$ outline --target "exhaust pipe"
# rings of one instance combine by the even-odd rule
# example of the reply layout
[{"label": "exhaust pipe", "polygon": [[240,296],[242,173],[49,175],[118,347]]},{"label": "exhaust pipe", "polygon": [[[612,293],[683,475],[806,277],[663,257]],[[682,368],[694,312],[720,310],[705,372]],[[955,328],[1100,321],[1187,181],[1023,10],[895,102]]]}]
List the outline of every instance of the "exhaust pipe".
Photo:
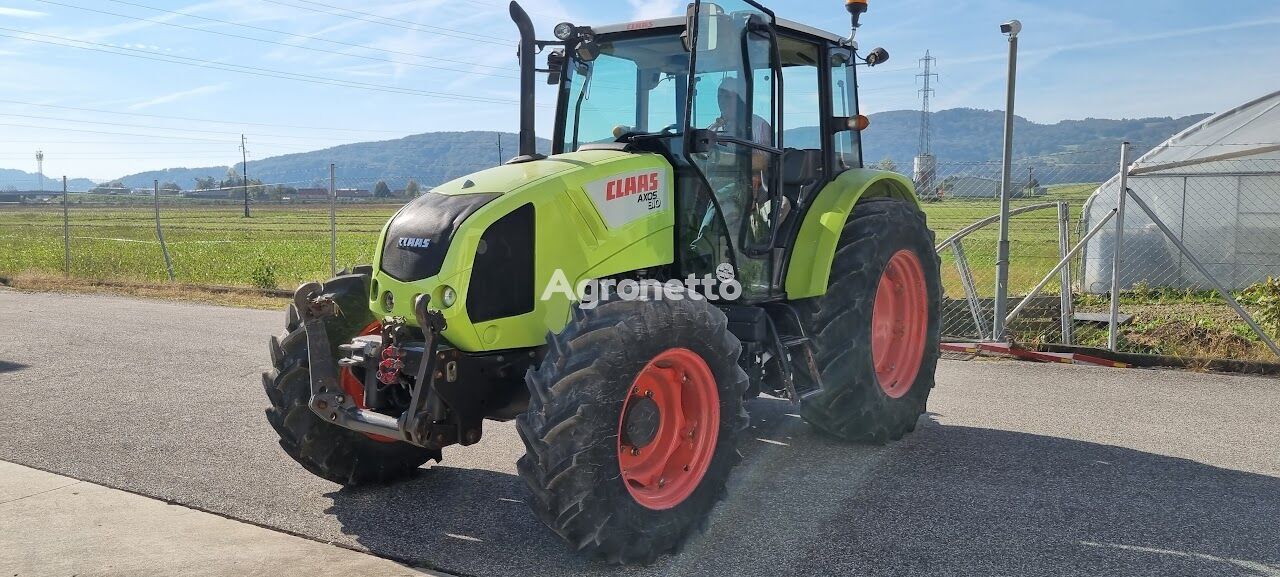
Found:
[{"label": "exhaust pipe", "polygon": [[514,0],[510,4],[510,16],[520,32],[519,55],[521,95],[520,106],[519,156],[511,162],[525,162],[545,158],[537,153],[535,128],[536,44],[534,28],[528,13]]}]

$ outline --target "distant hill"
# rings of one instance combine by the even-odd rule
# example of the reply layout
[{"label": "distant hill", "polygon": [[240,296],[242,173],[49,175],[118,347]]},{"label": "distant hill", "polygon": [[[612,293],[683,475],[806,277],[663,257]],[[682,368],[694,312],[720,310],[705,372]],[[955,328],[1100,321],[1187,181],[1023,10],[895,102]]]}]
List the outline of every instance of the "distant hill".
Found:
[{"label": "distant hill", "polygon": [[[309,152],[278,156],[248,162],[249,177],[268,184],[285,183],[295,187],[328,186],[329,164],[335,163],[338,187],[369,187],[378,180],[385,180],[392,189],[403,188],[410,178],[428,187],[499,164],[498,143],[501,138],[503,161],[517,155],[518,135],[509,133],[473,131],[425,133],[394,140],[350,144]],[[135,174],[121,178],[127,187],[149,187],[153,180],[176,183],[184,189],[193,189],[196,178],[212,176],[222,180],[231,166],[216,166],[197,168],[179,168]],[[550,151],[550,140],[539,139],[539,149],[545,153]]]},{"label": "distant hill", "polygon": [[[1052,184],[1055,177],[1060,181],[1091,182],[1105,180],[1116,172],[1120,143],[1127,139],[1133,144],[1133,159],[1210,115],[1199,114],[1177,118],[1166,117],[1116,120],[1104,119],[1065,120],[1054,124],[1039,124],[1015,116],[1014,135],[1014,157],[1020,159],[1036,157],[1034,164],[1054,169],[1037,172],[1050,179],[1041,178],[1042,184]],[[940,166],[939,175],[963,172],[965,168],[954,164],[997,161],[1001,158],[1004,112],[972,109],[950,109],[931,114],[932,150]],[[918,147],[920,115],[919,111],[890,111],[871,115],[871,125],[863,134],[864,158],[869,165],[891,157],[900,172],[909,173]]]},{"label": "distant hill", "polygon": [[[327,186],[329,163],[337,164],[338,187],[368,187],[381,178],[393,189],[401,188],[411,178],[428,187],[498,164],[498,139],[503,143],[503,160],[516,156],[517,136],[506,132],[440,132],[415,135],[394,140],[349,144],[316,151],[278,156],[249,162],[250,177],[266,183],[287,183],[294,187]],[[1102,181],[1114,173],[1119,143],[1126,138],[1135,144],[1135,157],[1209,115],[1121,120],[1092,119],[1064,121],[1048,125],[1017,118],[1015,128],[1015,157],[1038,157],[1037,166],[1052,166],[1058,170],[1036,172],[1042,184]],[[1004,113],[972,109],[953,109],[933,113],[933,149],[943,175],[964,172],[958,164],[1000,160]],[[902,173],[910,172],[918,141],[919,112],[891,111],[872,115],[870,128],[863,133],[864,157],[869,166],[890,157]],[[224,178],[229,166],[177,168],[131,175],[121,179],[129,187],[148,187],[154,179],[192,189],[198,177]],[[816,141],[816,129],[795,129],[786,133],[789,146],[807,146]],[[539,150],[549,152],[550,141],[539,139]],[[990,166],[968,172],[990,174]]]},{"label": "distant hill", "polygon": [[[15,189],[24,191],[39,190],[38,174],[15,169],[8,169],[0,168],[0,190]],[[85,191],[97,184],[91,180],[82,178],[68,179],[68,191]],[[45,175],[44,189],[48,191],[61,191],[61,177],[52,177]]]}]

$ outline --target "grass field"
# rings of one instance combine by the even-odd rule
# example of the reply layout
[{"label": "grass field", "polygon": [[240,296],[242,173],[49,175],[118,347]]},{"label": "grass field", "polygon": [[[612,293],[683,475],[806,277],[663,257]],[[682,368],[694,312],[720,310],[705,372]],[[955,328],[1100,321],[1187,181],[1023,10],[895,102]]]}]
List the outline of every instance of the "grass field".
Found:
[{"label": "grass field", "polygon": [[[322,278],[329,274],[329,246],[328,207],[323,205],[256,205],[251,219],[244,219],[238,204],[198,205],[171,203],[161,205],[161,220],[178,282],[235,286],[292,287],[303,281]],[[164,281],[167,275],[156,233],[152,204],[140,200],[133,203],[73,203],[70,208],[71,276],[86,279]],[[0,205],[0,275],[30,272],[55,274],[63,272],[62,213],[59,205]],[[1057,212],[1050,210],[1021,216],[1012,223],[1012,287],[1027,290],[1057,261]],[[371,262],[380,229],[399,206],[395,205],[346,205],[338,207],[338,266]],[[929,221],[941,239],[975,221],[999,212],[997,201],[956,201],[926,205]],[[981,291],[993,290],[997,228],[993,225],[971,236],[966,242],[967,253]],[[1014,206],[1057,200],[1071,201],[1074,221],[1093,184],[1053,188],[1047,197],[1014,201]],[[948,250],[944,272],[950,294],[960,290]]]},{"label": "grass field", "polygon": [[[322,205],[255,206],[252,219],[244,219],[239,205],[207,206],[161,205],[161,220],[178,282],[198,284],[256,286],[266,288],[295,286],[305,280],[329,277],[329,209]],[[152,207],[148,204],[126,205],[72,205],[70,209],[71,275],[78,278],[163,281],[167,278],[161,248],[158,244]],[[64,262],[61,206],[24,206],[0,207],[0,274],[26,272],[62,273]],[[338,208],[338,261],[340,266],[371,262],[380,229],[399,206],[389,205],[346,205]]]}]

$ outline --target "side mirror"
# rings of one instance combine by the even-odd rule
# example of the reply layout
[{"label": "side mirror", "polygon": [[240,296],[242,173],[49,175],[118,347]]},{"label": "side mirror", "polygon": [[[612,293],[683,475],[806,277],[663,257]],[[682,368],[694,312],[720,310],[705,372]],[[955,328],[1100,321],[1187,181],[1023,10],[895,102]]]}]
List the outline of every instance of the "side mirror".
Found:
[{"label": "side mirror", "polygon": [[549,53],[547,59],[548,73],[547,84],[552,85],[556,85],[560,83],[565,57],[564,51],[558,49]]},{"label": "side mirror", "polygon": [[883,63],[889,60],[889,53],[883,48],[877,47],[868,54],[864,60],[869,67],[873,67]]}]

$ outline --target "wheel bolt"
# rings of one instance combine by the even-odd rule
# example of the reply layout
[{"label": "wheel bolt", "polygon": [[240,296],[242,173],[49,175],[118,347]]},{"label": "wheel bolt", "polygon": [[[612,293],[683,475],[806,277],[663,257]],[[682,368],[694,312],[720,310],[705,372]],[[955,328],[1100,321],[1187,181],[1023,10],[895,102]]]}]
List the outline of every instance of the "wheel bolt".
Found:
[{"label": "wheel bolt", "polygon": [[640,455],[641,450],[637,447],[633,447],[630,452],[632,456],[636,456]]},{"label": "wheel bolt", "polygon": [[664,478],[660,478],[658,482],[658,484],[659,488],[660,488],[664,487],[666,483],[666,479]]},{"label": "wheel bolt", "polygon": [[685,465],[683,468],[684,472],[685,470],[686,472],[690,470],[690,466],[689,465]]},{"label": "wheel bolt", "polygon": [[652,390],[646,390],[644,394],[645,397],[651,398],[655,395],[654,394]]}]

